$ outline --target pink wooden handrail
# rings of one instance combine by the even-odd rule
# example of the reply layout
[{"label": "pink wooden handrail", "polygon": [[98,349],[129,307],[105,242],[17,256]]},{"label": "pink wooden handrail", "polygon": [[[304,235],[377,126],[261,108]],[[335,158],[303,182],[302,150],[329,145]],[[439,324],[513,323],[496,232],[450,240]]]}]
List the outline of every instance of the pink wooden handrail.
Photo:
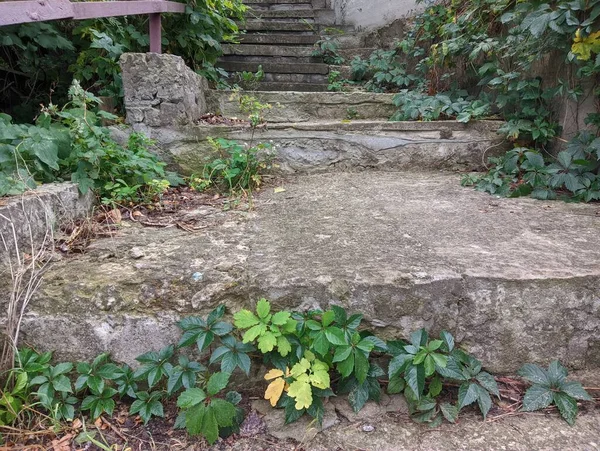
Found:
[{"label": "pink wooden handrail", "polygon": [[144,14],[149,14],[150,52],[161,53],[161,13],[184,13],[186,5],[182,3],[160,0],[103,1],[83,2],[71,2],[67,0],[27,0],[25,1],[0,1],[0,26],[63,19],[81,20],[85,19]]}]

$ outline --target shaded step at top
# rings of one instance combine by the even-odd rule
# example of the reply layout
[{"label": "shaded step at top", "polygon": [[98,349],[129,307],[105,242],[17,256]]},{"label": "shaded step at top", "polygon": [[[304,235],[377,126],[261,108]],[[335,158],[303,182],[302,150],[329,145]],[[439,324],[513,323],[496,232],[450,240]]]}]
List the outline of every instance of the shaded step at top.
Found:
[{"label": "shaded step at top", "polygon": [[225,44],[223,47],[223,55],[256,56],[271,56],[294,57],[311,57],[316,47],[300,46],[284,46],[262,45],[240,44],[239,45]]},{"label": "shaded step at top", "polygon": [[282,91],[305,92],[323,92],[327,91],[327,84],[321,83],[301,83],[279,82],[260,82],[258,85],[258,89],[262,91]]},{"label": "shaded step at top", "polygon": [[251,5],[260,4],[264,4],[268,5],[273,4],[312,4],[312,0],[243,0],[244,5],[245,4]]},{"label": "shaded step at top", "polygon": [[264,44],[287,45],[312,45],[321,39],[317,34],[310,35],[276,34],[260,34],[246,34],[239,37],[239,42],[246,44]]},{"label": "shaded step at top", "polygon": [[259,19],[282,18],[286,19],[291,18],[306,19],[315,17],[315,12],[311,9],[292,9],[290,10],[251,10],[247,11],[246,15],[247,19]]},{"label": "shaded step at top", "polygon": [[249,20],[244,23],[239,25],[240,29],[248,31],[277,31],[300,32],[318,32],[318,27],[317,25],[304,22],[276,21]]},{"label": "shaded step at top", "polygon": [[229,72],[239,72],[244,71],[257,72],[260,66],[262,66],[264,72],[273,73],[286,73],[309,74],[329,74],[329,66],[325,64],[311,63],[269,63],[247,62],[241,62],[221,61],[218,65]]}]

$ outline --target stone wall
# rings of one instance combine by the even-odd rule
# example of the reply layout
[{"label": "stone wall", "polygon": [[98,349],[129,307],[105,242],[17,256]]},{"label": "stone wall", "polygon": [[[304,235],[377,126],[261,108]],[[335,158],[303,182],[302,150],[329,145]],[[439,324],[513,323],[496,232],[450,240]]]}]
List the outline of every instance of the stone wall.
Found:
[{"label": "stone wall", "polygon": [[414,0],[333,0],[332,5],[335,11],[336,17],[336,23],[340,25],[353,25],[358,29],[373,30],[391,23],[400,18],[408,16],[414,13],[423,7]]},{"label": "stone wall", "polygon": [[[54,229],[60,223],[71,221],[85,217],[90,213],[94,202],[94,196],[91,191],[85,195],[81,195],[76,185],[72,183],[52,183],[43,185],[35,190],[26,192],[22,195],[9,197],[0,201],[0,234],[6,241],[9,248],[14,249],[15,239],[19,248],[30,252],[32,237],[35,243],[40,243],[48,231]],[[4,251],[4,246],[0,240],[0,256]]]},{"label": "stone wall", "polygon": [[204,93],[208,86],[206,80],[187,67],[182,58],[174,55],[150,53],[127,53],[122,55],[120,62],[125,96],[125,105],[127,113],[127,121],[137,131],[145,131],[150,127],[172,126],[177,124],[181,125],[193,122],[206,112],[206,102]]}]

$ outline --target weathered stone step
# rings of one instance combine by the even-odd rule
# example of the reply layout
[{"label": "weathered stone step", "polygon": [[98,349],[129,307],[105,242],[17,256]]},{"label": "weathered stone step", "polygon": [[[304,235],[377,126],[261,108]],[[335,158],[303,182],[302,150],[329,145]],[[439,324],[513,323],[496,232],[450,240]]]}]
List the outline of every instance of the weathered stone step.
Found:
[{"label": "weathered stone step", "polygon": [[240,42],[246,44],[271,44],[280,46],[309,45],[315,44],[320,38],[320,36],[312,34],[307,35],[285,34],[265,34],[254,33],[243,35],[239,37]]},{"label": "weathered stone step", "polygon": [[280,4],[308,4],[312,5],[312,4],[311,0],[243,0],[243,3],[248,5],[263,4],[267,5]]},{"label": "weathered stone step", "polygon": [[320,84],[327,84],[328,80],[328,76],[320,74],[296,74],[292,73],[288,74],[266,73],[264,77],[263,81],[268,82],[295,83]]},{"label": "weathered stone step", "polygon": [[[364,119],[378,119],[386,121],[397,110],[392,101],[394,94],[389,94],[362,92],[343,93],[337,92],[316,93],[296,92],[259,92],[252,93],[261,103],[269,103],[274,107],[265,112],[265,118],[270,124],[277,123],[310,122],[320,120],[344,120],[354,110],[354,116]],[[233,117],[239,117],[244,116],[239,109],[239,103],[232,99],[229,91],[210,90],[207,96],[208,110],[217,111],[226,116]]]},{"label": "weathered stone step", "polygon": [[260,82],[258,85],[258,89],[265,91],[283,91],[306,92],[322,92],[327,91],[328,85],[326,82],[320,83],[304,83],[282,82]]},{"label": "weathered stone step", "polygon": [[250,62],[236,62],[224,61],[219,63],[219,66],[229,72],[236,72],[247,71],[256,72],[261,65],[265,73],[293,73],[316,74],[329,74],[329,66],[325,64],[309,63],[304,64],[298,63],[283,63],[279,64]]},{"label": "weathered stone step", "polygon": [[219,58],[219,64],[226,62],[232,62],[244,64],[253,63],[258,63],[263,65],[263,67],[270,65],[291,64],[303,64],[307,63],[316,64],[322,64],[323,62],[322,58],[310,56],[274,56],[252,55],[241,55],[237,54],[235,55],[225,55]]},{"label": "weathered stone step", "polygon": [[[128,223],[113,238],[94,241],[88,253],[60,260],[50,266],[23,322],[24,341],[42,351],[56,349],[58,358],[87,359],[107,350],[117,359],[132,363],[137,355],[176,342],[181,335],[174,322],[182,316],[203,315],[222,302],[230,314],[251,305],[262,296],[271,300],[275,309],[325,309],[334,304],[365,315],[366,325],[383,338],[403,337],[423,326],[435,335],[445,328],[491,372],[513,372],[526,362],[546,364],[557,358],[570,368],[600,369],[600,297],[600,217],[596,216],[597,206],[519,199],[500,199],[460,186],[458,175],[435,172],[340,172],[289,178],[277,181],[286,191],[277,193],[270,187],[255,195],[253,212],[225,212],[209,206],[187,212],[190,218],[207,218],[201,233],[190,233],[174,228],[154,228]],[[6,277],[0,279],[0,297],[9,293]],[[412,127],[433,127],[426,123],[413,123]],[[466,134],[474,124],[462,128]]]},{"label": "weathered stone step", "polygon": [[310,23],[317,23],[320,25],[334,25],[335,21],[335,12],[330,9],[302,9],[297,8],[293,9],[272,9],[262,10],[254,9],[247,13],[247,19],[264,20],[281,20],[299,22],[307,21]]},{"label": "weathered stone step", "polygon": [[241,55],[248,56],[252,55],[259,56],[273,56],[296,57],[310,57],[315,49],[313,46],[284,46],[262,45],[238,44],[225,44],[223,47],[223,55]]},{"label": "weathered stone step", "polygon": [[274,10],[264,10],[252,9],[247,12],[247,17],[254,19],[270,19],[275,18],[279,19],[284,18],[286,19],[291,18],[311,18],[311,19],[315,17],[315,11],[312,9],[294,9],[286,10],[282,9]]},{"label": "weathered stone step", "polygon": [[[315,46],[284,46],[266,45],[244,44],[224,44],[223,49],[224,55],[251,55],[258,56],[262,55],[267,56],[306,57],[310,57],[315,50]],[[341,49],[337,52],[348,62],[357,55],[364,59],[369,57],[375,48],[349,48],[347,49]]]},{"label": "weathered stone step", "polygon": [[274,31],[297,32],[310,32],[314,33],[318,32],[318,26],[315,24],[311,24],[306,22],[278,21],[249,20],[240,25],[240,28],[247,31]]}]

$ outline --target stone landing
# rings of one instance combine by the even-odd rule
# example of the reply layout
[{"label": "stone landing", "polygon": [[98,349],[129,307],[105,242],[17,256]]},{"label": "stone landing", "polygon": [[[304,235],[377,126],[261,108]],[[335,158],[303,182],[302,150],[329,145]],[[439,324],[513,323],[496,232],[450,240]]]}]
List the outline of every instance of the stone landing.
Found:
[{"label": "stone landing", "polygon": [[48,273],[25,323],[26,341],[42,349],[56,349],[63,357],[84,358],[109,349],[117,359],[131,362],[136,355],[175,341],[179,334],[173,322],[181,316],[205,313],[221,302],[233,312],[266,295],[278,308],[326,308],[333,303],[364,314],[376,333],[386,337],[401,337],[422,326],[436,333],[446,328],[493,372],[513,372],[525,362],[545,363],[556,358],[574,369],[600,369],[600,218],[598,205],[580,205],[524,199],[500,199],[459,186],[459,175],[437,173],[367,172],[297,176],[278,183],[286,190],[275,194],[272,187],[256,196],[254,212],[225,212],[209,209],[189,213],[211,217],[211,226],[194,234],[171,229],[124,227],[118,237],[96,241],[88,254],[59,261]]}]

